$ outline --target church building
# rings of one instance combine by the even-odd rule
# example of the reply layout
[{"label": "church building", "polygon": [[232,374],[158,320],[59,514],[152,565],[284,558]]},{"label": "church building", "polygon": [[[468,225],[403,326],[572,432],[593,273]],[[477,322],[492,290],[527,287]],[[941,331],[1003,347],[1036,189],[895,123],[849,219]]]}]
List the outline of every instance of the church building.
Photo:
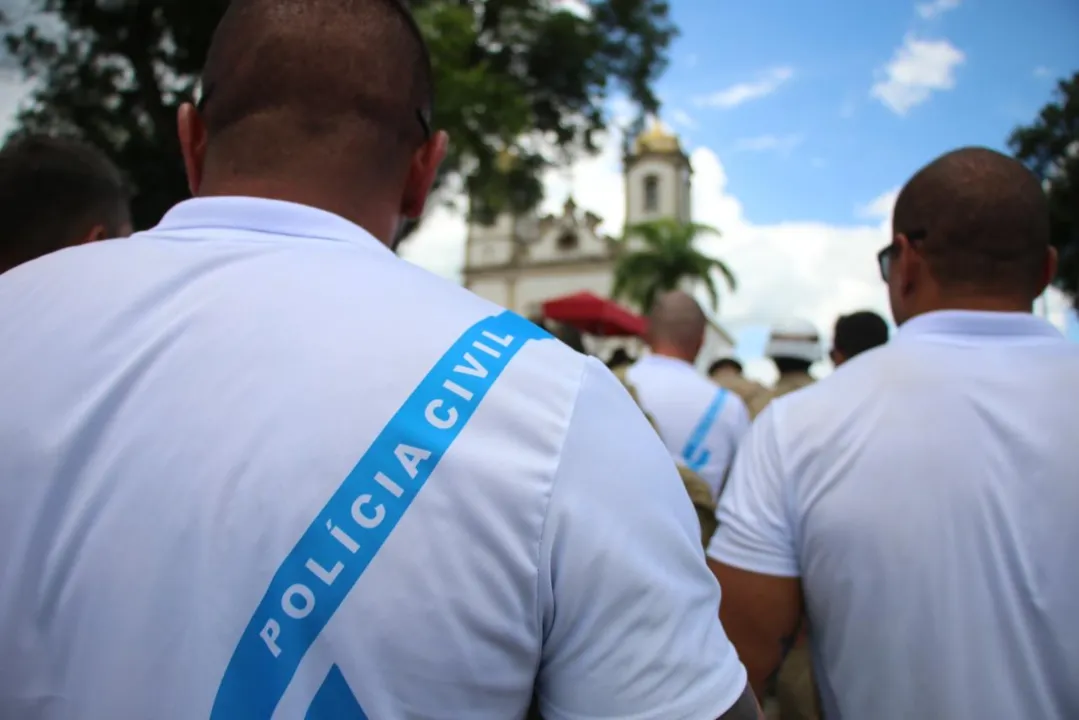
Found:
[{"label": "church building", "polygon": [[[469,224],[463,277],[465,286],[477,294],[529,318],[539,315],[544,302],[582,291],[610,299],[616,260],[626,246],[621,240],[600,232],[601,218],[586,209],[579,208],[570,197],[559,215],[500,215],[492,225]],[[692,168],[678,138],[655,121],[636,140],[624,163],[626,226],[669,217],[688,223],[692,218],[691,198]],[[732,350],[733,339],[713,320],[700,361],[703,365]],[[637,343],[615,338],[591,342],[591,349],[602,357],[614,347],[628,345],[632,353],[638,349]]]}]

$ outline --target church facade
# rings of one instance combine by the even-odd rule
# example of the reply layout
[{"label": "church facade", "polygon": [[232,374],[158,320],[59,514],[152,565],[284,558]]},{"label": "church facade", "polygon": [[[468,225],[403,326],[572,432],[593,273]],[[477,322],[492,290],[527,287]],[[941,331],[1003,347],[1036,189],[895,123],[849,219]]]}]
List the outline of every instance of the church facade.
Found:
[{"label": "church facade", "polygon": [[[572,199],[567,200],[560,215],[501,215],[492,226],[469,224],[463,276],[465,286],[479,295],[529,318],[540,315],[543,302],[584,290],[608,299],[611,295],[615,265],[620,253],[635,246],[632,237],[626,243],[600,232],[601,218],[586,209],[579,208]],[[637,138],[624,162],[624,185],[627,226],[668,217],[687,222],[692,218],[691,195],[692,172],[690,162],[677,138],[656,122]],[[731,351],[734,342],[717,323],[713,323],[702,356],[702,364]],[[637,350],[636,343],[613,339],[592,343],[592,349],[602,355],[617,345],[630,345],[631,352]]]}]

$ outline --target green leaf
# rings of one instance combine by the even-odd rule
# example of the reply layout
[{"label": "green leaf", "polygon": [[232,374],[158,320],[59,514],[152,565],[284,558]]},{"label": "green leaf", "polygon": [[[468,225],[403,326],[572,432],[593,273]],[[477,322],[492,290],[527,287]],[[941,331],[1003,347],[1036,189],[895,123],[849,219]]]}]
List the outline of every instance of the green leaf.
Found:
[{"label": "green leaf", "polygon": [[[699,238],[708,235],[720,235],[719,229],[696,223],[683,223],[671,218],[630,226],[625,232],[623,251],[619,257],[615,267],[612,298],[629,300],[647,313],[658,294],[677,288],[683,280],[694,280],[702,283],[714,309],[718,309],[719,295],[712,272],[719,272],[732,292],[737,288],[736,278],[726,264],[698,250],[696,244]],[[630,237],[640,241],[643,246],[641,250],[628,250]]]},{"label": "green leaf", "polygon": [[1050,203],[1052,242],[1058,251],[1060,261],[1055,284],[1072,297],[1079,308],[1079,206],[1079,72],[1070,77],[1059,80],[1054,99],[1041,110],[1037,118],[1028,126],[1017,128],[1009,138],[1009,145],[1016,157],[1042,179]]}]

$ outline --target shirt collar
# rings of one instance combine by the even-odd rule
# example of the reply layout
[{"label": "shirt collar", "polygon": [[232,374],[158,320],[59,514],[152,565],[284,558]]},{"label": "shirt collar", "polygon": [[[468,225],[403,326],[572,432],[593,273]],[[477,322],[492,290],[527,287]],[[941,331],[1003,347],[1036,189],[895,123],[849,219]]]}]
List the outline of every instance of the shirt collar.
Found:
[{"label": "shirt collar", "polygon": [[651,353],[641,358],[639,362],[661,365],[665,365],[672,367],[686,369],[696,372],[695,367],[690,363],[682,359],[660,354]]},{"label": "shirt collar", "polygon": [[154,230],[163,232],[193,230],[236,230],[277,235],[350,242],[377,248],[392,254],[391,250],[361,227],[335,214],[309,206],[280,200],[252,197],[224,196],[194,198],[181,202],[168,211]]},{"label": "shirt collar", "polygon": [[898,333],[900,337],[936,336],[973,337],[989,339],[1014,340],[1028,338],[1044,338],[1063,339],[1062,335],[1051,323],[1030,313],[953,310],[945,310],[926,313],[912,318],[902,325]]}]

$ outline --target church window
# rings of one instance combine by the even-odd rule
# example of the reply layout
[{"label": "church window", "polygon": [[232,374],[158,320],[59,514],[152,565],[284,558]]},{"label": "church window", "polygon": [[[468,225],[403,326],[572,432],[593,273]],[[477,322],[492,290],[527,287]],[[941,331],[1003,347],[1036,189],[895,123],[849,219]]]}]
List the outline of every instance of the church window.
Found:
[{"label": "church window", "polygon": [[567,251],[575,249],[578,245],[578,239],[577,235],[571,232],[566,232],[559,236],[557,243],[558,250]]},{"label": "church window", "polygon": [[657,212],[659,209],[659,176],[652,174],[645,176],[643,183],[644,195],[644,210],[647,212]]}]

